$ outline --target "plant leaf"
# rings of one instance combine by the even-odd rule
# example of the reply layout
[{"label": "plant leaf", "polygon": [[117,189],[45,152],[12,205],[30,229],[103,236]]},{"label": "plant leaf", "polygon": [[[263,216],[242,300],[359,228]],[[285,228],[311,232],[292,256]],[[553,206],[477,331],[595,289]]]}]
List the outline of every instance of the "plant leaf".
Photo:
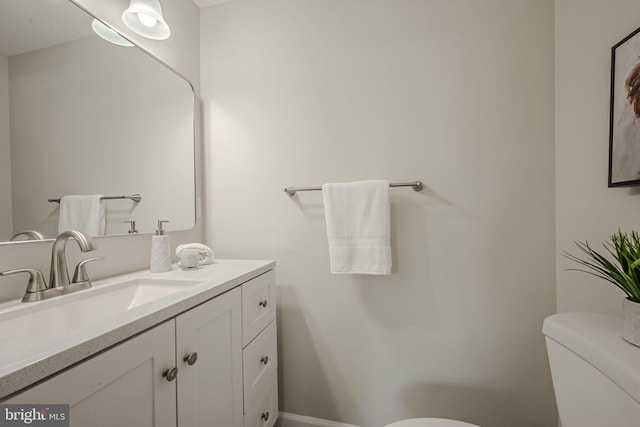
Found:
[{"label": "plant leaf", "polygon": [[575,242],[577,246],[586,257],[582,258],[563,251],[562,253],[566,258],[583,266],[585,269],[568,269],[583,272],[600,278],[613,284],[620,289],[632,300],[640,300],[640,234],[633,230],[630,235],[619,230],[613,234],[608,242],[602,242],[606,252],[613,260],[592,248],[587,241],[581,242]]}]

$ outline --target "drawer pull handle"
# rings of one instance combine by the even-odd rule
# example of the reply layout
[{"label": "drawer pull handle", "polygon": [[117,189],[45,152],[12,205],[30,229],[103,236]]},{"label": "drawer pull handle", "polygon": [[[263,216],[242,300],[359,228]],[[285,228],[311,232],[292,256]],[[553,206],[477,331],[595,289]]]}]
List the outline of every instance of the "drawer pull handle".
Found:
[{"label": "drawer pull handle", "polygon": [[269,417],[270,417],[270,413],[268,411],[261,413],[261,419],[265,421],[265,422],[268,421]]},{"label": "drawer pull handle", "polygon": [[261,356],[260,362],[265,365],[267,365],[269,360],[268,356],[263,356],[262,358]]},{"label": "drawer pull handle", "polygon": [[268,304],[268,300],[264,299],[266,300],[261,300],[259,303],[260,306],[264,308],[266,308]]},{"label": "drawer pull handle", "polygon": [[178,368],[176,367],[172,367],[163,372],[162,376],[166,378],[166,380],[170,382],[175,380],[177,376],[178,372]]},{"label": "drawer pull handle", "polygon": [[187,363],[187,364],[191,366],[195,364],[197,360],[198,356],[197,352],[193,352],[193,353],[188,354],[184,357],[183,361]]}]

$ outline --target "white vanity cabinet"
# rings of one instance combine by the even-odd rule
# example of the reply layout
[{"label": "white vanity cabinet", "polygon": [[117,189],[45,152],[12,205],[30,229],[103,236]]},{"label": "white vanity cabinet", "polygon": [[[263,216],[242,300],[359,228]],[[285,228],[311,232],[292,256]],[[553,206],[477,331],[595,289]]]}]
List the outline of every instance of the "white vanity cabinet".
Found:
[{"label": "white vanity cabinet", "polygon": [[275,309],[275,272],[270,270],[172,318],[71,367],[16,395],[2,403],[55,404],[70,404],[70,426],[75,427],[143,427],[198,427],[202,426],[245,427],[273,427],[278,414],[276,366],[277,360]]},{"label": "white vanity cabinet", "polygon": [[175,320],[170,320],[158,326],[55,376],[50,379],[23,392],[2,403],[45,404],[70,404],[70,425],[80,427],[146,426],[151,427],[171,427],[176,425],[176,391],[175,382],[168,382],[162,373],[175,365]]},{"label": "white vanity cabinet", "polygon": [[246,283],[242,287],[243,345],[243,379],[244,401],[244,427],[273,427],[278,415],[277,370],[277,342],[276,319],[275,272],[272,270]]},{"label": "white vanity cabinet", "polygon": [[178,371],[177,380],[178,427],[195,427],[216,425],[228,427],[243,427],[242,398],[241,307],[241,288],[236,288],[176,317],[176,355]]}]

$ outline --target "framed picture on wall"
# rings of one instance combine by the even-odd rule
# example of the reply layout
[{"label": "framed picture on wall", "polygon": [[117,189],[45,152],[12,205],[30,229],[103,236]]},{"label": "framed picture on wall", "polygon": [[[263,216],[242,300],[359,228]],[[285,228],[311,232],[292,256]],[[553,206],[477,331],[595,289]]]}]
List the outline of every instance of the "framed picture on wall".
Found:
[{"label": "framed picture on wall", "polygon": [[608,183],[609,187],[640,185],[640,27],[618,43],[612,48],[611,79],[610,128],[609,149],[609,166]]}]

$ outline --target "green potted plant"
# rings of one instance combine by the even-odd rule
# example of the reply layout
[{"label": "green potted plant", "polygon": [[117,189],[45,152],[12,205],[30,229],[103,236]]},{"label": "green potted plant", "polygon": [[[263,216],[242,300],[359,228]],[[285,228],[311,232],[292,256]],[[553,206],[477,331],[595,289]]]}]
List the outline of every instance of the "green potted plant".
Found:
[{"label": "green potted plant", "polygon": [[632,231],[630,235],[619,231],[611,236],[609,241],[603,243],[604,247],[613,260],[590,247],[587,241],[575,243],[586,257],[582,258],[563,252],[567,258],[582,265],[584,269],[571,269],[588,273],[608,281],[623,291],[626,297],[623,303],[623,315],[624,319],[623,334],[624,339],[640,347],[640,236],[636,231]]}]

